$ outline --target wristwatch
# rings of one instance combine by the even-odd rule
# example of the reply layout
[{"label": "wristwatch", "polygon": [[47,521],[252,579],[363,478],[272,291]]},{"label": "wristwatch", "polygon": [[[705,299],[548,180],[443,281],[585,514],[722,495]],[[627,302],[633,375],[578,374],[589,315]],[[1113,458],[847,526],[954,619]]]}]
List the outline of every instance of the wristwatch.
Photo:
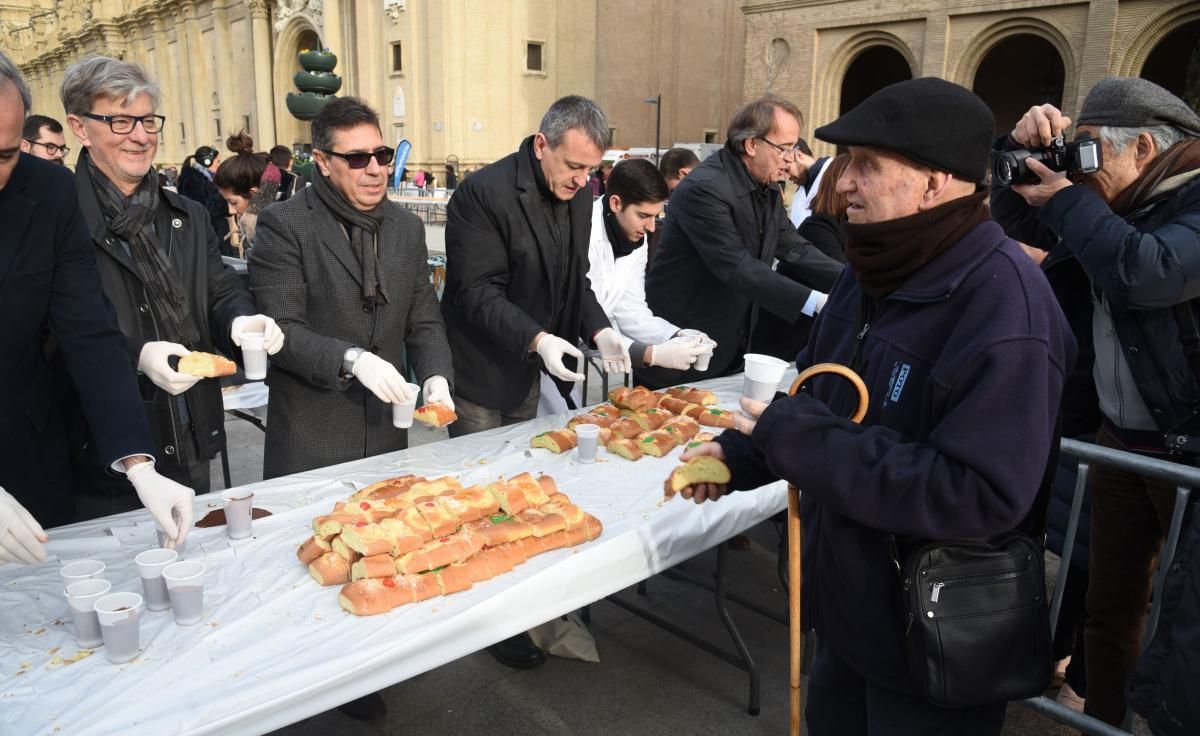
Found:
[{"label": "wristwatch", "polygon": [[343,357],[342,368],[342,376],[343,380],[350,380],[353,376],[353,367],[365,351],[357,346],[352,346],[346,350]]}]

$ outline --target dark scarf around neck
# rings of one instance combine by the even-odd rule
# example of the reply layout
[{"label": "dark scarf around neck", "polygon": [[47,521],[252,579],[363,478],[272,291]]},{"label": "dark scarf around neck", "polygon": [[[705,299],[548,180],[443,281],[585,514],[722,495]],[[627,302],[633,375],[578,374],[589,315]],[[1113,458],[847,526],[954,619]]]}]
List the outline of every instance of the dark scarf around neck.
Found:
[{"label": "dark scarf around neck", "polygon": [[376,247],[377,237],[385,217],[386,198],[371,210],[363,211],[353,207],[346,197],[319,171],[314,171],[313,188],[318,197],[347,230],[351,246],[361,267],[362,297],[364,301],[375,304],[384,304],[389,302],[383,286]]},{"label": "dark scarf around neck", "polygon": [[[190,347],[196,347],[201,336],[189,318],[186,295],[183,284],[159,243],[155,227],[155,217],[159,207],[161,194],[156,172],[152,169],[147,172],[131,197],[127,197],[91,160],[85,147],[80,157],[81,165],[92,183],[101,212],[109,231],[127,244],[136,271],[144,286],[158,323],[161,338]],[[106,242],[102,247],[111,248]]]},{"label": "dark scarf around neck", "polygon": [[1124,216],[1136,210],[1158,193],[1159,184],[1164,180],[1182,173],[1200,169],[1200,138],[1190,138],[1179,142],[1160,154],[1156,158],[1144,172],[1114,199],[1111,208],[1114,213]]},{"label": "dark scarf around neck", "polygon": [[603,204],[603,220],[607,239],[612,249],[614,258],[618,259],[629,255],[643,245],[644,239],[629,240],[624,233],[616,216],[610,205],[610,195],[605,194],[601,197]]},{"label": "dark scarf around neck", "polygon": [[845,224],[847,260],[864,292],[874,298],[882,298],[893,292],[924,265],[962,239],[969,231],[989,218],[986,191],[958,198],[934,208],[902,218],[870,224]]}]

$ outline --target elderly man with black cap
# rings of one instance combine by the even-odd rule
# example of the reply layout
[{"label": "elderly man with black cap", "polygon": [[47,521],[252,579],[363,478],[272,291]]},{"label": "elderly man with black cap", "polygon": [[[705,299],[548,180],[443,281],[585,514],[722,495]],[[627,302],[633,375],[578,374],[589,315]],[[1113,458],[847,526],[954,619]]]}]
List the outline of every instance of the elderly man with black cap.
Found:
[{"label": "elderly man with black cap", "polygon": [[994,119],[986,104],[966,88],[935,78],[921,78],[887,86],[835,121],[814,131],[817,138],[848,147],[852,159],[836,186],[850,201],[846,269],[834,287],[796,364],[801,369],[824,361],[845,364],[861,375],[869,390],[869,408],[860,426],[849,421],[859,397],[849,383],[833,376],[813,380],[809,391],[766,405],[744,399],[736,428],[682,456],[711,455],[725,460],[733,474],[730,485],[693,485],[682,493],[698,502],[784,478],[802,488],[805,623],[821,640],[809,677],[806,716],[809,734],[998,734],[1006,712],[1003,701],[958,708],[940,708],[925,699],[910,669],[895,560],[924,541],[991,537],[1016,528],[1031,510],[1055,441],[1055,414],[1075,343],[1048,284],[1028,257],[989,217],[983,192],[976,191],[986,174]]},{"label": "elderly man with black cap", "polygon": [[[1089,173],[1055,171],[1036,160],[1026,160],[1034,181],[994,189],[992,206],[995,217],[1014,238],[1076,259],[1091,282],[1096,361],[1093,373],[1104,419],[1096,440],[1100,445],[1195,464],[1196,454],[1172,454],[1167,436],[1200,436],[1200,358],[1184,346],[1200,343],[1194,301],[1200,293],[1200,119],[1180,98],[1145,79],[1112,77],[1097,83],[1084,100],[1076,129],[1077,140],[1087,136],[1100,142],[1099,169]],[[1085,646],[1087,665],[1086,712],[1116,726],[1125,716],[1125,686],[1139,651],[1152,570],[1174,509],[1174,485],[1103,466],[1093,469],[1091,486],[1092,510]],[[1064,133],[1073,121],[1050,104],[1031,107],[1000,147],[1036,151]]]}]

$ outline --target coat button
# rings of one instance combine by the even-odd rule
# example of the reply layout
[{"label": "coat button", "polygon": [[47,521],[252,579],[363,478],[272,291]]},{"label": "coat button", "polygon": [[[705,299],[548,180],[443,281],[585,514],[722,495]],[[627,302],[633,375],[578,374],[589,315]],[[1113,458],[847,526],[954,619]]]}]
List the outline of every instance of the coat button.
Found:
[{"label": "coat button", "polygon": [[150,310],[148,303],[141,303],[138,307],[139,311],[143,313],[148,313]]},{"label": "coat button", "polygon": [[373,310],[373,305],[370,303],[364,303],[362,306],[362,311],[365,313],[371,313]]},{"label": "coat button", "polygon": [[175,447],[172,445],[168,445],[164,447],[164,453],[167,455],[175,455]]},{"label": "coat button", "polygon": [[1128,348],[1128,352],[1132,354],[1136,354],[1138,351],[1137,347],[1132,346]]},{"label": "coat button", "polygon": [[178,229],[183,226],[183,221],[179,218],[174,218],[171,223],[173,228]]}]

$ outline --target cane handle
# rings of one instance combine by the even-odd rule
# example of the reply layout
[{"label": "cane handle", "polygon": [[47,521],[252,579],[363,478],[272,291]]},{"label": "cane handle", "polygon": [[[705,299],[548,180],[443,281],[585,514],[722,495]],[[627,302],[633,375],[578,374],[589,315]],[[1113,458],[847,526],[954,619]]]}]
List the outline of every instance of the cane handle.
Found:
[{"label": "cane handle", "polygon": [[850,381],[857,390],[859,398],[858,406],[850,421],[856,423],[861,422],[867,412],[869,404],[868,392],[864,383],[860,376],[848,367],[835,363],[821,363],[809,367],[800,373],[793,382],[789,391],[789,395],[794,395],[804,383],[814,376],[825,374],[831,374],[840,376]]}]

